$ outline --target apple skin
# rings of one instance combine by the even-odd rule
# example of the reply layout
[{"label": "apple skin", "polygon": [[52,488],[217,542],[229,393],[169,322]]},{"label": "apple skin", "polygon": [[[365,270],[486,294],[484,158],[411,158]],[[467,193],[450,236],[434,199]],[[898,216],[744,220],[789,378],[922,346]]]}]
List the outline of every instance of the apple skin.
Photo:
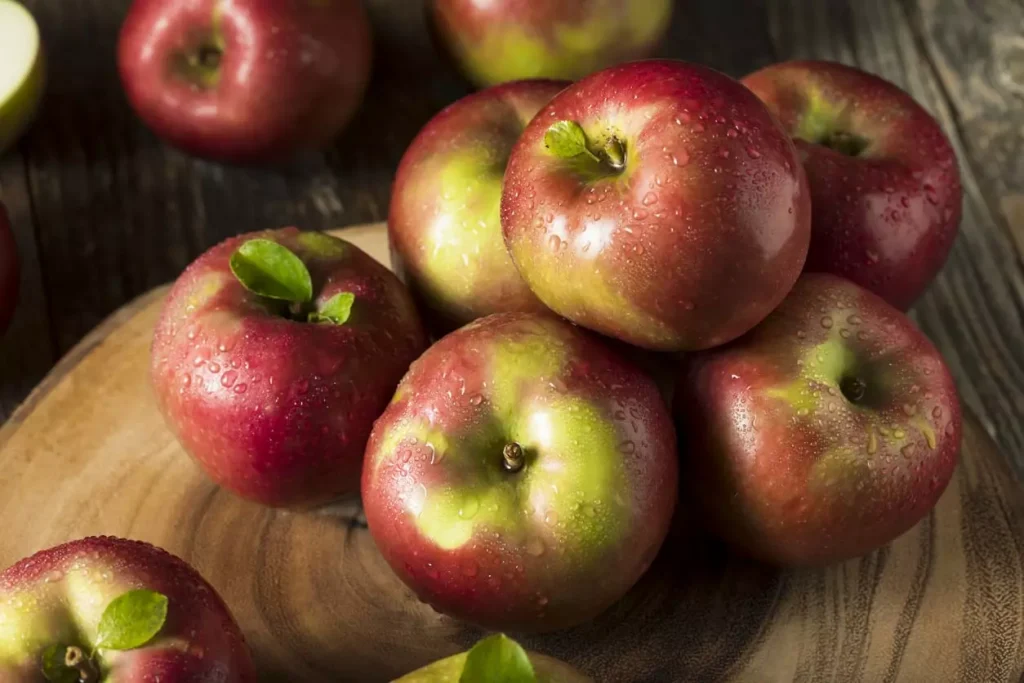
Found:
[{"label": "apple skin", "polygon": [[509,0],[430,0],[430,12],[435,33],[466,76],[481,87],[519,79],[540,78],[575,80],[602,68],[649,56],[661,41],[670,26],[673,0]]},{"label": "apple skin", "polygon": [[[215,482],[247,499],[274,507],[309,507],[358,491],[363,452],[374,420],[380,415],[406,369],[425,347],[425,335],[408,292],[391,272],[353,245],[325,234],[286,229],[236,236],[205,252],[183,272],[172,288],[153,336],[151,375],[159,407],[181,443]],[[244,241],[254,238],[270,239],[288,247],[305,262],[311,273],[318,302],[345,291],[357,294],[350,321],[342,325],[296,322],[269,311],[261,298],[245,289],[230,271],[229,257]]]},{"label": "apple skin", "polygon": [[[596,616],[625,594],[651,564],[668,531],[676,500],[678,468],[674,428],[654,382],[586,332],[550,315],[506,313],[482,318],[443,338],[414,363],[373,431],[367,450],[362,486],[363,503],[371,535],[393,570],[419,597],[440,612],[496,630],[543,631],[573,626]],[[503,463],[503,448],[514,442],[522,448],[527,462],[520,472],[507,472]]]},{"label": "apple skin", "polygon": [[[8,7],[0,7],[0,11],[25,13],[33,35],[25,38],[39,46],[34,60],[27,70],[25,77],[8,100],[0,104],[0,155],[9,148],[22,134],[34,118],[39,108],[44,94],[46,77],[45,52],[40,40],[38,28],[34,19],[22,3],[0,0],[0,4]],[[5,19],[0,15],[0,22]]]},{"label": "apple skin", "polygon": [[[531,121],[513,150],[506,174],[501,206],[503,234],[514,263],[533,291],[549,308],[578,324],[646,349],[669,351],[705,349],[732,340],[752,328],[783,299],[803,267],[810,236],[810,194],[792,141],[757,98],[738,82],[709,68],[677,61],[651,60],[603,70],[565,89]],[[617,171],[585,157],[563,160],[544,144],[547,128],[559,121],[576,121],[598,149],[614,139],[625,147],[624,169]]]},{"label": "apple skin", "polygon": [[50,645],[78,646],[88,652],[96,636],[96,628],[107,605],[123,593],[145,587],[169,597],[167,620],[155,639],[138,649],[126,651],[99,650],[97,658],[109,680],[121,683],[141,683],[159,680],[169,683],[198,683],[215,680],[225,683],[254,683],[257,678],[245,640],[230,612],[215,590],[191,567],[177,557],[146,543],[110,537],[90,537],[47,549],[17,563],[0,574],[0,679],[7,683],[36,683],[43,680],[40,667],[43,651]]},{"label": "apple skin", "polygon": [[[676,420],[685,440],[684,481],[694,482],[690,492],[716,531],[742,551],[778,565],[817,565],[859,557],[895,539],[929,513],[950,481],[957,463],[961,438],[961,414],[955,386],[939,352],[906,316],[869,291],[830,274],[804,274],[782,305],[754,330],[733,344],[689,357],[676,392]],[[856,391],[853,380],[863,381],[864,396],[855,403]]]},{"label": "apple skin", "polygon": [[[122,27],[118,47],[118,64],[126,95],[139,116],[161,137],[194,155],[238,163],[280,161],[302,150],[325,148],[354,115],[368,84],[372,57],[370,25],[360,0],[289,1],[285,0],[134,0]],[[218,62],[215,66],[201,66],[205,58]]]},{"label": "apple skin", "polygon": [[20,264],[16,244],[6,208],[0,202],[0,333],[6,330],[12,318],[18,299],[20,276]]},{"label": "apple skin", "polygon": [[[435,662],[398,679],[392,683],[459,683],[468,653],[464,652]],[[561,661],[533,652],[527,652],[538,683],[593,683],[592,679],[585,676]]]},{"label": "apple skin", "polygon": [[[840,275],[877,293],[900,310],[907,310],[928,286],[947,259],[960,225],[963,192],[955,152],[940,126],[928,112],[900,88],[872,74],[836,63],[806,61],[778,64],[749,75],[743,80],[768,106],[795,139],[809,179],[813,210],[812,240],[805,269]],[[858,155],[850,156],[823,144],[836,132],[857,135],[871,144]]]},{"label": "apple skin", "polygon": [[433,331],[443,334],[480,317],[497,312],[542,312],[546,310],[519,275],[506,250],[501,231],[500,208],[502,181],[509,153],[528,122],[551,98],[569,84],[561,81],[537,80],[512,82],[469,95],[444,109],[423,128],[404,154],[394,182],[388,227],[392,264],[418,300]]}]

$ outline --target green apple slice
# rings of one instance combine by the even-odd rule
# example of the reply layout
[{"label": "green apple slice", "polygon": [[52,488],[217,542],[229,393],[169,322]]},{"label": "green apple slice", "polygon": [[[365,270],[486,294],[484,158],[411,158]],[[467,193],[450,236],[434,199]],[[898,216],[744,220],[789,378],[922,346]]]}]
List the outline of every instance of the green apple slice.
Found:
[{"label": "green apple slice", "polygon": [[38,27],[33,17],[23,5],[12,0],[0,0],[0,154],[15,141],[33,117],[40,101],[44,86],[44,63]]}]

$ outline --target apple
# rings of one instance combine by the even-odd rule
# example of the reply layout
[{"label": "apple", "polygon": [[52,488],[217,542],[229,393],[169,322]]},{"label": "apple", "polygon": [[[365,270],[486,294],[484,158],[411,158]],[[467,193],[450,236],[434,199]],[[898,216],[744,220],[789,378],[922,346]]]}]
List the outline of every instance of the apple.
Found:
[{"label": "apple", "polygon": [[9,147],[21,134],[35,115],[43,94],[45,78],[44,56],[37,24],[31,14],[21,3],[10,0],[0,0],[0,154]]},{"label": "apple", "polygon": [[524,651],[519,644],[502,634],[496,634],[480,641],[468,651],[443,659],[396,680],[394,683],[492,683],[499,681],[506,683],[594,683],[589,679],[562,662],[540,654]]},{"label": "apple", "polygon": [[598,69],[649,56],[661,41],[669,26],[673,5],[673,0],[533,0],[526,2],[519,0],[431,0],[429,6],[435,34],[468,78],[481,87],[518,79],[545,78],[576,80]]},{"label": "apple", "polygon": [[646,349],[669,351],[705,349],[732,340],[752,328],[780,303],[800,274],[810,239],[810,197],[793,142],[758,99],[738,82],[709,68],[677,61],[651,60],[608,69],[590,76],[562,91],[531,121],[511,153],[500,206],[503,233],[513,261],[532,290],[549,308],[578,324]]},{"label": "apple", "polygon": [[781,306],[753,331],[728,346],[690,356],[676,390],[676,416],[687,447],[683,479],[692,483],[690,492],[715,530],[738,548],[754,556],[781,565],[809,565],[835,562],[863,555],[895,539],[928,514],[951,479],[958,457],[961,435],[961,414],[955,386],[939,352],[905,315],[874,294],[846,280],[827,274],[804,274]]},{"label": "apple", "polygon": [[374,420],[381,414],[404,372],[425,346],[425,336],[409,293],[392,273],[352,244],[325,234],[289,228],[237,236],[205,252],[183,272],[171,289],[153,337],[151,373],[158,404],[179,441],[215,482],[243,497],[269,506],[306,507],[358,492],[363,453]]},{"label": "apple", "polygon": [[369,77],[371,62],[371,36],[368,18],[360,0],[327,0],[255,2],[243,0],[134,0],[122,27],[118,47],[119,70],[128,100],[145,123],[169,142],[195,155],[238,163],[282,160],[302,150],[323,148],[333,140],[352,117],[362,99]]},{"label": "apple", "polygon": [[670,416],[652,380],[586,332],[548,314],[503,313],[480,319],[442,338],[412,365],[374,429],[366,451],[361,494],[369,529],[381,553],[398,576],[424,601],[440,612],[493,629],[542,631],[568,627],[591,619],[620,598],[648,568],[667,534],[676,501],[678,469],[674,431]]},{"label": "apple", "polygon": [[45,680],[60,683],[97,683],[102,680],[123,683],[196,683],[215,680],[224,683],[256,683],[256,673],[242,633],[223,601],[193,568],[175,556],[146,543],[110,537],[92,537],[74,541],[38,553],[15,564],[0,574],[0,679],[7,683],[34,683]]},{"label": "apple", "polygon": [[928,112],[897,86],[871,74],[837,63],[804,61],[773,65],[746,77],[743,82],[764,101],[796,141],[809,180],[813,209],[812,237],[806,269],[840,275],[877,293],[898,309],[907,310],[930,283],[945,262],[956,237],[961,216],[962,190],[956,158],[949,140]]},{"label": "apple", "polygon": [[20,269],[17,248],[10,222],[4,205],[0,202],[0,334],[6,329],[13,315],[17,302],[19,289]]},{"label": "apple", "polygon": [[428,313],[428,324],[442,334],[480,317],[498,312],[546,310],[520,277],[505,248],[500,226],[500,207],[502,179],[510,150],[530,119],[568,82],[536,80],[507,83],[467,96],[443,110],[424,127],[402,157],[394,184],[387,228],[393,265]]}]

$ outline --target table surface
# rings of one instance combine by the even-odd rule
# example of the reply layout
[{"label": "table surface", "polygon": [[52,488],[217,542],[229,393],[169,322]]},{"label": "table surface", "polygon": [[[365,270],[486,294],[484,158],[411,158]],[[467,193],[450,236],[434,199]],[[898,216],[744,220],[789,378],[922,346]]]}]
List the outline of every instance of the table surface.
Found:
[{"label": "table surface", "polygon": [[[374,79],[360,114],[330,150],[275,168],[234,168],[192,158],[160,143],[131,112],[122,93],[115,66],[115,38],[130,0],[28,0],[47,45],[50,74],[47,96],[37,122],[15,148],[0,158],[0,197],[11,213],[24,269],[19,309],[11,328],[0,342],[0,420],[5,419],[59,358],[111,312],[143,292],[171,280],[199,253],[230,234],[291,224],[316,230],[386,219],[393,172],[408,142],[433,114],[470,90],[431,45],[419,0],[368,0],[376,36]],[[961,164],[965,192],[962,231],[944,271],[915,308],[914,317],[943,352],[959,383],[961,395],[1021,474],[1024,470],[1024,180],[1024,4],[1019,0],[678,0],[671,31],[659,54],[704,63],[738,77],[769,63],[794,58],[826,58],[857,65],[902,85],[935,115],[952,139]]]}]

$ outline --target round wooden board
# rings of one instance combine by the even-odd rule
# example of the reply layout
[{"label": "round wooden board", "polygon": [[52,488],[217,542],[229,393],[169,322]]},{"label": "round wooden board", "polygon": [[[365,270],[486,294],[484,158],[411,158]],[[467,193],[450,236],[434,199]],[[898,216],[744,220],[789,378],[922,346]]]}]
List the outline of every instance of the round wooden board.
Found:
[{"label": "round wooden board", "polygon": [[[151,332],[167,288],[162,288],[140,298],[108,319],[65,358],[0,431],[0,568],[43,548],[86,535],[106,534],[145,540],[172,551],[194,565],[221,593],[246,632],[264,681],[385,681],[468,646],[481,632],[431,611],[397,580],[377,552],[355,500],[313,513],[276,512],[239,500],[208,482],[167,431],[151,397],[147,373]],[[1020,681],[1024,670],[1024,495],[999,453],[974,419],[968,419],[958,474],[932,514],[894,544],[867,557],[826,569],[782,572],[732,557],[717,545],[682,530],[675,532],[649,573],[623,600],[594,622],[571,631],[522,639],[529,647],[570,661],[602,683],[673,683],[685,681],[907,681]],[[385,231],[381,225],[346,229],[338,233],[388,263]]]}]

